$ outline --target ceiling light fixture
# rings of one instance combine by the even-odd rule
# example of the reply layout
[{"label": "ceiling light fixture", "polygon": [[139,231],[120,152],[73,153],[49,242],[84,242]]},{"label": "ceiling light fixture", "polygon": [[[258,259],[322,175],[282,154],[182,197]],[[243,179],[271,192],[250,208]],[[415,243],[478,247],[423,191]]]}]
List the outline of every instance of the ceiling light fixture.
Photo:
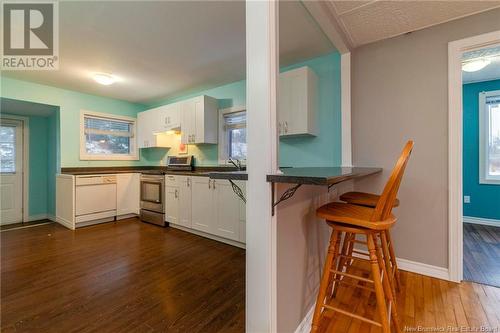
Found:
[{"label": "ceiling light fixture", "polygon": [[100,84],[105,85],[110,85],[116,82],[116,78],[113,75],[105,73],[94,73],[93,75],[93,79]]},{"label": "ceiling light fixture", "polygon": [[462,65],[462,70],[466,72],[474,72],[478,71],[482,69],[491,63],[490,59],[482,58],[481,59],[471,60],[473,61],[464,62]]}]

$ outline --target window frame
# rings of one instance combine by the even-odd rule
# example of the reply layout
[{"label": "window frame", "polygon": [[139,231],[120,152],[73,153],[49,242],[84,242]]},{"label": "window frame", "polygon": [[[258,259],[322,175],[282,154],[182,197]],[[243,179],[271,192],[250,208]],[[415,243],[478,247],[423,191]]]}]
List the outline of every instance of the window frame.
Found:
[{"label": "window frame", "polygon": [[487,108],[486,101],[487,97],[500,95],[500,90],[493,91],[484,91],[479,93],[479,175],[479,183],[481,184],[500,185],[500,175],[496,176],[490,176],[487,171],[488,165],[487,161],[489,158],[488,147],[489,123],[487,115]]},{"label": "window frame", "polygon": [[[219,164],[224,165],[233,165],[229,161],[228,147],[229,143],[227,132],[224,128],[225,121],[224,120],[224,116],[232,113],[247,112],[246,106],[235,106],[237,107],[232,107],[219,110],[219,142],[218,147],[219,145],[219,150],[218,154]],[[246,159],[241,160],[242,165],[246,165]]]},{"label": "window frame", "polygon": [[[139,160],[139,155],[137,141],[137,119],[133,117],[109,114],[107,113],[102,113],[85,110],[80,110],[80,160],[113,160],[117,161],[126,160]],[[85,125],[85,117],[89,117],[113,120],[116,121],[128,122],[132,124],[132,134],[130,138],[130,154],[88,154],[86,150]]]}]

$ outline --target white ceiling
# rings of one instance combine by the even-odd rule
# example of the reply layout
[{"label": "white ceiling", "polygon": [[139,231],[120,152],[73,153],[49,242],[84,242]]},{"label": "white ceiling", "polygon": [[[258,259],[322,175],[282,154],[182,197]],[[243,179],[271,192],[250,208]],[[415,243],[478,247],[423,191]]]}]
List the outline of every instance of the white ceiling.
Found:
[{"label": "white ceiling", "polygon": [[500,47],[495,47],[477,50],[468,52],[463,55],[464,62],[480,58],[487,58],[492,62],[482,69],[478,71],[474,72],[468,72],[462,71],[462,75],[463,83],[468,83],[485,81],[494,80],[500,79]]},{"label": "white ceiling", "polygon": [[[83,92],[136,102],[145,103],[167,97],[174,97],[187,92],[218,86],[245,78],[245,1],[132,1],[126,2],[66,1],[60,3],[60,71],[14,71],[2,73],[7,76]],[[280,12],[280,43],[282,64],[286,65],[330,52],[335,49],[299,1],[281,3]],[[92,72],[109,72],[119,77],[121,81],[110,86],[100,86],[91,79]]]},{"label": "white ceiling", "polygon": [[330,0],[333,11],[333,15],[343,33],[347,43],[354,47],[400,35],[484,11],[500,7],[500,1],[484,1],[448,0],[436,1],[412,0],[393,1],[375,0],[368,1],[346,0],[340,1]]},{"label": "white ceiling", "polygon": [[37,116],[46,117],[50,116],[59,109],[58,107],[50,105],[43,104],[23,101],[10,99],[6,98],[0,98],[0,113],[3,114],[5,113],[14,115],[27,116]]}]

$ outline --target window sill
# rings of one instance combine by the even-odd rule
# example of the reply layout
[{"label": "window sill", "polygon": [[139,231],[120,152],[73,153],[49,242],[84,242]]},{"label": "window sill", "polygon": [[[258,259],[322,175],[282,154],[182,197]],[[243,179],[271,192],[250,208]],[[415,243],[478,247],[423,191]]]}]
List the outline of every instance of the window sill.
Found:
[{"label": "window sill", "polygon": [[490,185],[500,185],[500,179],[491,179],[487,178],[485,179],[480,179],[479,184]]}]

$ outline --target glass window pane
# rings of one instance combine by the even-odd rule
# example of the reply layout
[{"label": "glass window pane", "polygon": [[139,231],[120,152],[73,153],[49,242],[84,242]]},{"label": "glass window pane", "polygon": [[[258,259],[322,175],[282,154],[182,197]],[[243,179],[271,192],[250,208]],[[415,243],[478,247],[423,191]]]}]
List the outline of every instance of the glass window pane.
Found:
[{"label": "glass window pane", "polygon": [[16,167],[15,163],[16,159],[15,142],[15,127],[9,126],[0,126],[0,172],[7,173],[16,172]]},{"label": "glass window pane", "polygon": [[111,135],[97,134],[86,134],[86,150],[88,154],[93,154],[97,155],[104,154],[122,154],[126,155],[130,154],[130,138],[128,137]]},{"label": "glass window pane", "polygon": [[88,117],[84,118],[85,132],[85,139],[86,153],[92,155],[130,155],[131,151],[132,123],[125,121],[94,117]]},{"label": "glass window pane", "polygon": [[240,128],[238,129],[233,129],[229,130],[229,157],[236,159],[246,159],[247,153],[246,132],[246,128]]},{"label": "glass window pane", "polygon": [[489,104],[489,139],[488,154],[489,158],[488,163],[488,172],[490,176],[500,176],[500,104]]}]

